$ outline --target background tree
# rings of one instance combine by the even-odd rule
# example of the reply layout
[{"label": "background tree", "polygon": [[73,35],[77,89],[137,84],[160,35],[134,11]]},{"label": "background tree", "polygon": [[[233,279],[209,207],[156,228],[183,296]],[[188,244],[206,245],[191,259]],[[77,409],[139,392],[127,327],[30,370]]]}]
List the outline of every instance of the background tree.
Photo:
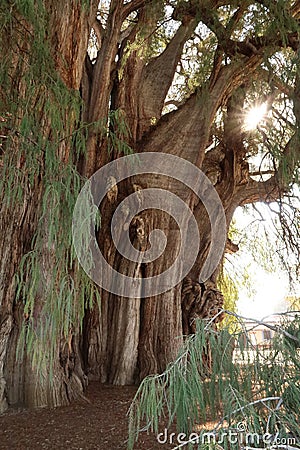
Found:
[{"label": "background tree", "polygon": [[[194,212],[202,238],[196,263],[185,281],[167,292],[152,298],[127,300],[97,289],[79,268],[71,243],[71,224],[73,207],[83,181],[107,163],[129,152],[164,152],[184,158],[203,169],[214,185],[223,203],[228,229],[236,206],[259,201],[271,202],[280,199],[296,181],[299,164],[299,89],[298,18],[300,6],[298,1],[225,1],[211,0],[179,2],[113,0],[109,2],[40,0],[36,2],[6,0],[1,5],[1,148],[0,159],[1,181],[1,209],[0,362],[0,398],[2,410],[9,403],[21,402],[29,405],[62,404],[81,394],[88,377],[117,384],[133,383],[148,374],[162,371],[175,356],[181,343],[184,311],[187,332],[191,331],[194,317],[211,317],[221,306],[223,296],[214,288],[218,270],[205,285],[199,286],[198,278],[210,245],[210,222],[201,203],[196,203],[190,191],[168,179],[155,180],[152,175],[125,182],[118,190],[118,195],[106,200],[101,207],[101,230],[99,244],[109,264],[122,273],[148,277],[158,274],[171,263],[180,247],[180,236],[172,220],[159,210],[148,210],[138,215],[130,225],[131,242],[139,249],[143,248],[152,229],[162,228],[168,239],[166,250],[157,261],[143,265],[120,258],[110,237],[109,226],[113,212],[124,197],[135,190],[134,185],[167,189],[181,197]],[[266,102],[265,125],[252,130],[244,127],[245,111],[255,102]],[[267,168],[260,164],[253,172],[248,159],[257,154],[260,161],[270,161]]]}]

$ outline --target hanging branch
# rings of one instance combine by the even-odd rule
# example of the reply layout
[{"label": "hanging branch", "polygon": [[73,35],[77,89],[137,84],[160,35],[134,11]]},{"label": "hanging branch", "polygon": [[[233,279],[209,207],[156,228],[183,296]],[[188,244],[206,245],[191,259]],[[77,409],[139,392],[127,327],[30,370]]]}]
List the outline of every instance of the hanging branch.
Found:
[{"label": "hanging branch", "polygon": [[[210,432],[216,436],[223,423],[234,415],[238,421],[240,412],[249,422],[255,413],[252,407],[261,405],[266,408],[265,414],[260,410],[261,419],[265,418],[268,433],[274,433],[274,427],[270,429],[271,423],[271,415],[281,409],[285,411],[283,416],[278,416],[278,424],[285,417],[295,420],[293,410],[287,400],[285,392],[289,386],[294,386],[296,379],[292,371],[282,380],[282,369],[280,365],[280,376],[274,385],[270,381],[268,367],[276,375],[276,359],[266,355],[262,362],[260,352],[241,348],[240,352],[251,352],[257,357],[251,365],[243,366],[233,362],[232,343],[239,342],[237,334],[230,336],[226,330],[216,331],[212,326],[220,314],[226,314],[234,316],[240,321],[245,320],[253,322],[255,326],[262,325],[282,335],[300,345],[299,337],[284,329],[267,323],[264,319],[260,320],[245,317],[227,310],[223,310],[207,321],[199,321],[196,334],[188,338],[177,359],[169,365],[166,371],[159,375],[151,376],[144,380],[133,401],[128,413],[130,417],[130,432],[129,449],[133,443],[134,435],[142,430],[135,429],[135,420],[138,427],[142,418],[146,419],[147,426],[141,429],[158,432],[159,419],[164,413],[165,407],[169,415],[169,426],[176,416],[178,429],[185,432],[190,430],[187,422],[192,425],[199,420],[199,413],[195,414],[196,410],[200,409],[200,417],[205,418],[205,411],[208,404],[215,410],[219,402],[227,407],[227,411]],[[267,391],[269,395],[253,399],[254,391],[245,391],[248,382],[260,384],[262,390],[256,394]],[[283,352],[282,360],[289,364],[288,347],[278,341],[274,344],[276,352]],[[209,347],[212,354],[213,365],[208,373],[203,356]],[[196,439],[192,438],[173,448],[178,449],[189,443],[195,443]],[[189,388],[184,397],[180,395],[182,383]],[[275,409],[271,408],[267,403],[276,401]],[[227,398],[231,391],[231,401]],[[298,356],[294,355],[295,363]],[[238,407],[233,406],[237,401]],[[291,313],[283,313],[284,316]]]}]

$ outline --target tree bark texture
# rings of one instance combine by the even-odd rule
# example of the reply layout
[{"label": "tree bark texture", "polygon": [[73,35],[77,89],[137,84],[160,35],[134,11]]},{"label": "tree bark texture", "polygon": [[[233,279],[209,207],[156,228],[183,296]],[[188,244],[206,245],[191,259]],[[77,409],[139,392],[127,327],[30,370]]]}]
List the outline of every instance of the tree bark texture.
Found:
[{"label": "tree bark texture", "polygon": [[[38,17],[37,11],[21,12],[17,7],[12,9],[7,26],[2,32],[2,56],[8,61],[7,74],[11,81],[9,88],[1,91],[1,116],[9,122],[7,132],[7,142],[3,142],[3,152],[0,169],[2,173],[5,194],[2,198],[0,219],[1,245],[0,321],[1,325],[0,337],[0,410],[4,410],[8,404],[24,404],[30,406],[58,405],[67,403],[81,394],[86,384],[86,378],[81,367],[81,360],[78,350],[78,337],[68,344],[58,333],[57,340],[56,357],[52,368],[46,366],[36,369],[26,352],[26,347],[21,363],[17,356],[21,332],[30,316],[36,321],[33,327],[37,327],[39,321],[43,322],[43,305],[54,265],[53,252],[47,242],[47,228],[50,219],[45,219],[43,250],[38,257],[42,278],[34,304],[34,311],[24,311],[25,298],[15,299],[18,288],[17,275],[19,271],[22,258],[34,249],[33,241],[42,214],[41,207],[45,193],[44,176],[48,169],[44,151],[36,156],[37,174],[28,161],[29,156],[23,148],[20,128],[29,115],[28,110],[36,110],[35,116],[44,144],[53,139],[55,124],[51,123],[47,107],[47,97],[51,98],[52,93],[37,80],[37,90],[32,89],[32,80],[28,80],[28,66],[38,64],[34,59],[33,46],[42,44],[33,33],[37,33],[33,19]],[[44,14],[50,14],[45,45],[49,44],[51,54],[50,59],[63,83],[71,90],[79,90],[88,40],[90,10],[82,8],[77,1],[63,3],[56,1],[44,5]],[[62,168],[67,161],[72,150],[66,139],[57,144],[55,157],[60,163]],[[68,111],[65,111],[65,133],[73,132],[75,124],[73,118],[68,116]],[[21,199],[17,201],[12,191],[19,186],[22,190]],[[29,135],[27,145],[36,137],[33,132]],[[16,184],[8,182],[11,176],[15,177]],[[2,11],[3,15],[9,13],[3,4]],[[80,40],[75,37],[81,35]]]}]

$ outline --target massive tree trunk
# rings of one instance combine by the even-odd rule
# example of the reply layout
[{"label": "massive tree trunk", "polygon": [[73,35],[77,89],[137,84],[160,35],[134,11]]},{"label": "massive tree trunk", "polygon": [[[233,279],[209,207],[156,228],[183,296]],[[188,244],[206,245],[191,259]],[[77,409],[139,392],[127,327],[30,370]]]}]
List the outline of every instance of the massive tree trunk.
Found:
[{"label": "massive tree trunk", "polygon": [[[167,154],[182,158],[204,171],[218,193],[224,209],[227,230],[236,206],[252,201],[273,199],[278,195],[276,175],[266,182],[256,182],[249,177],[240,113],[243,107],[245,90],[250,77],[257,77],[263,58],[283,45],[281,35],[270,29],[273,34],[236,42],[231,36],[248,6],[240,6],[225,27],[215,18],[224,2],[186,2],[175,7],[173,17],[177,21],[166,45],[153,46],[158,25],[165,15],[164,2],[153,2],[112,0],[107,10],[96,13],[99,2],[46,0],[27,8],[20,2],[11,7],[8,1],[1,7],[5,25],[1,32],[3,52],[1,102],[1,120],[4,125],[0,153],[0,168],[2,180],[0,263],[0,411],[8,404],[55,405],[66,403],[82,393],[88,378],[116,384],[136,383],[150,373],[161,372],[176,355],[184,335],[195,331],[195,319],[215,316],[222,307],[222,295],[216,288],[217,266],[204,281],[199,278],[211,246],[212,230],[210,219],[203,204],[187,186],[169,177],[158,177],[153,173],[135,175],[116,188],[111,178],[111,190],[100,207],[101,229],[97,237],[100,248],[109,265],[119,272],[140,280],[140,292],[123,297],[96,286],[84,275],[71,248],[71,226],[73,209],[82,181],[110,162],[129,152]],[[137,213],[118,236],[117,248],[111,237],[111,221],[117,207],[128,195],[148,188],[159,188],[171,192],[187,204],[196,218],[201,238],[196,260],[186,277],[167,291],[154,296],[143,296],[143,280],[160,274],[175,261],[182,245],[189,243],[191,224],[189,217],[183,217],[184,244],[177,224],[167,213],[153,207]],[[210,62],[209,74],[196,81],[189,95],[170,113],[163,110],[186,43],[193,34],[200,21],[215,33],[217,44],[212,40],[215,53]],[[130,261],[119,254],[128,231],[131,243],[142,254],[149,249],[149,235],[158,228],[164,232],[167,242],[163,255],[151,262]],[[216,114],[221,111],[226,115],[223,137],[212,146]],[[286,40],[292,49],[297,50],[297,43],[292,34]],[[88,41],[91,31],[96,42],[88,55]],[[295,142],[291,140],[287,149],[294,154]],[[178,272],[182,270],[185,256],[178,262]],[[9,36],[10,46],[6,45],[5,35]],[[292,166],[300,159],[294,156]],[[287,11],[292,17],[297,11]]]},{"label": "massive tree trunk", "polygon": [[[65,404],[81,393],[86,384],[86,378],[81,367],[81,360],[78,351],[78,324],[74,330],[68,330],[68,335],[61,330],[55,334],[55,327],[51,327],[51,311],[46,306],[47,301],[57,301],[54,294],[59,295],[59,279],[64,277],[63,268],[57,265],[67,257],[68,251],[58,257],[58,242],[51,234],[60,214],[57,208],[57,185],[67,177],[68,168],[73,158],[71,137],[76,125],[75,96],[73,92],[79,90],[90,28],[87,22],[91,12],[76,1],[63,3],[55,1],[30,7],[10,7],[8,3],[0,6],[6,26],[2,29],[1,54],[6,63],[3,69],[6,75],[1,91],[1,119],[5,124],[2,147],[1,164],[1,228],[0,355],[0,410],[5,409],[6,405],[20,403],[32,406]],[[49,339],[53,339],[55,349],[51,356],[44,347]],[[70,101],[68,110],[60,103],[65,101]],[[43,21],[45,14],[50,14],[47,23]],[[47,356],[41,362],[43,352]],[[46,322],[49,326],[47,337]],[[66,201],[61,207],[66,208]],[[59,233],[59,226],[54,232]]]}]

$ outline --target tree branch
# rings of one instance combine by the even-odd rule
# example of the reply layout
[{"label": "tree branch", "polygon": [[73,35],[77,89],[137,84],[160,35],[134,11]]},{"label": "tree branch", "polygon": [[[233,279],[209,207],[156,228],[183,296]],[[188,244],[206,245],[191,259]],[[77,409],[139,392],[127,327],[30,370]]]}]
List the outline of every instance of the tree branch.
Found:
[{"label": "tree branch", "polygon": [[168,44],[165,50],[157,57],[152,59],[144,69],[143,71],[142,78],[141,93],[139,101],[139,105],[141,116],[147,120],[149,127],[149,120],[153,117],[159,120],[168,91],[172,83],[176,69],[182,53],[184,45],[187,40],[191,35],[197,23],[195,20],[191,20],[187,25],[181,25],[174,36]]},{"label": "tree branch", "polygon": [[239,206],[260,201],[269,203],[278,200],[287,191],[292,180],[292,177],[295,170],[300,161],[299,137],[298,133],[295,133],[286,146],[278,168],[272,177],[265,181],[257,181],[250,179],[246,185],[238,186],[234,198],[234,203]]},{"label": "tree branch", "polygon": [[207,83],[200,87],[176,110],[166,114],[159,120],[157,124],[149,133],[146,140],[146,145],[143,144],[142,151],[163,151],[183,157],[201,167],[210,136],[210,130],[212,122],[217,110],[221,105],[225,104],[228,98],[237,87],[244,83],[262,61],[261,55],[254,55],[246,60],[234,62],[227,66],[222,66],[217,79],[213,86]]},{"label": "tree branch", "polygon": [[293,17],[296,17],[300,12],[300,1],[298,0],[296,0],[294,4],[291,9],[291,13]]},{"label": "tree branch", "polygon": [[127,16],[131,14],[133,12],[143,7],[147,4],[150,3],[150,0],[133,0],[130,2],[125,4],[122,13],[122,20],[125,20]]},{"label": "tree branch", "polygon": [[95,18],[94,23],[93,21],[92,27],[94,30],[98,40],[99,48],[101,45],[102,41],[105,31],[99,19]]},{"label": "tree branch", "polygon": [[291,96],[293,92],[291,87],[285,83],[278,77],[273,73],[271,73],[267,70],[261,67],[259,70],[259,74],[263,80],[269,83],[275,87],[280,91],[288,96]]},{"label": "tree branch", "polygon": [[271,169],[269,170],[255,171],[248,174],[251,176],[259,176],[269,174],[274,174],[274,170]]},{"label": "tree branch", "polygon": [[[298,0],[296,0],[294,4],[291,8],[289,8],[287,12],[290,13],[292,17],[295,17],[300,11],[300,1]],[[274,4],[276,7],[276,2],[275,4],[273,0],[256,0],[256,2],[263,6],[267,8],[271,11],[273,8],[274,10]]]},{"label": "tree branch", "polygon": [[238,24],[243,15],[252,2],[251,0],[246,0],[236,11],[230,19],[228,24],[226,28],[226,33],[227,31],[228,36],[231,36],[233,32]]},{"label": "tree branch", "polygon": [[[295,116],[296,122],[296,131],[287,144],[285,148],[283,157],[280,162],[278,169],[277,179],[280,186],[284,191],[292,180],[295,169],[299,167],[300,159],[300,93],[300,69],[298,65],[297,69],[293,99],[293,111]],[[298,50],[298,64],[300,59],[300,50]]]},{"label": "tree branch", "polygon": [[203,23],[216,35],[220,46],[228,56],[232,56],[239,54],[246,56],[251,56],[251,55],[268,48],[283,47],[287,45],[295,51],[298,49],[299,43],[299,39],[298,32],[295,31],[287,34],[285,41],[278,33],[269,30],[265,35],[261,37],[247,38],[243,41],[236,41],[230,38],[230,37],[240,18],[251,2],[247,2],[241,7],[240,7],[232,17],[227,28],[222,25],[211,5],[206,3],[199,5],[188,3],[185,5],[181,14],[185,17],[188,13],[194,17],[198,16]]},{"label": "tree branch", "polygon": [[297,130],[286,145],[284,150],[277,170],[272,177],[265,181],[256,181],[250,178],[246,185],[238,186],[234,198],[234,203],[239,206],[260,201],[269,203],[270,202],[276,201],[287,191],[292,180],[293,174],[300,161],[299,130]]},{"label": "tree branch", "polygon": [[276,201],[280,198],[280,191],[275,175],[274,176],[265,181],[258,181],[251,179],[249,179],[248,183],[237,187],[236,191],[233,198],[233,203],[238,206],[242,206],[251,203],[259,202],[259,201],[268,203]]},{"label": "tree branch", "polygon": [[164,103],[164,107],[171,105],[173,105],[177,108],[183,104],[183,102],[182,101],[174,100],[169,100],[165,102]]}]

